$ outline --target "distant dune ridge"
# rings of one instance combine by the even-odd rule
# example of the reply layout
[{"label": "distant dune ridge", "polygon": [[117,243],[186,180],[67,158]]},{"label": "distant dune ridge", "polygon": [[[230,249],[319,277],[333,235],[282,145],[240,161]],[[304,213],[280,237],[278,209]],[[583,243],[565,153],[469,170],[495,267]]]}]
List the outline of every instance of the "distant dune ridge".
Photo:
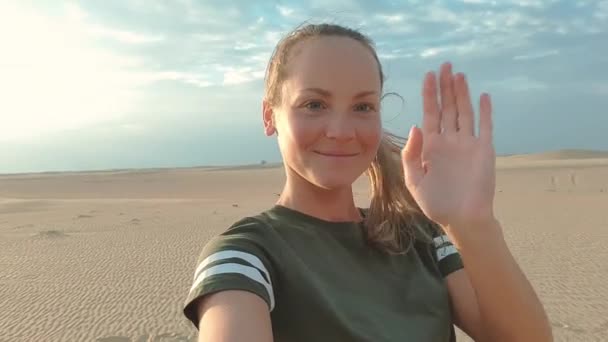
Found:
[{"label": "distant dune ridge", "polygon": [[[200,170],[215,171],[234,170],[257,169],[279,168],[283,166],[282,162],[267,162],[262,160],[258,163],[238,165],[211,165],[183,167],[159,168],[150,168],[140,169],[136,168],[126,169],[114,169],[79,171],[56,171],[29,173],[0,174],[0,177],[5,176],[51,175],[56,175],[63,176],[67,174],[94,174],[92,173],[106,174],[110,173],[115,174],[134,173],[132,172],[145,173],[158,173],[169,170]],[[560,160],[583,159],[608,159],[608,151],[603,151],[579,149],[561,149],[563,150],[549,151],[540,153],[520,154],[512,154],[498,155],[496,160]]]},{"label": "distant dune ridge", "polygon": [[[275,203],[286,178],[281,163],[260,163],[255,165],[178,168],[166,168],[0,175],[0,341],[22,341],[173,342],[196,341],[196,331],[180,312],[191,283],[196,261],[205,242],[237,220],[269,208]],[[608,333],[608,278],[603,260],[608,260],[608,223],[606,216],[608,197],[608,151],[562,150],[536,154],[497,157],[496,208],[510,250],[534,286],[549,315],[556,341],[604,341]],[[363,207],[369,205],[369,182],[362,176],[353,186],[356,205]],[[459,330],[458,341],[471,341]]]},{"label": "distant dune ridge", "polygon": [[536,160],[552,160],[575,159],[591,159],[608,158],[608,151],[585,150],[583,149],[562,149],[564,150],[551,151],[547,152],[526,154],[522,154],[499,156],[499,158],[521,159]]}]

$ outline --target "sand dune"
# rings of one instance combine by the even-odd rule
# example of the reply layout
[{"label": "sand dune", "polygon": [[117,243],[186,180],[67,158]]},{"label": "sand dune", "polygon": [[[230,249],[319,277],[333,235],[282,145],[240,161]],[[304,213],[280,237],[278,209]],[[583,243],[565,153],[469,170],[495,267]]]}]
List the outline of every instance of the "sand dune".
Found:
[{"label": "sand dune", "polygon": [[522,154],[506,156],[501,158],[514,159],[537,160],[546,160],[583,159],[604,159],[608,158],[608,151],[582,150],[584,149],[562,149],[564,150],[551,151],[540,153]]},{"label": "sand dune", "polygon": [[[16,175],[0,176],[0,341],[196,341],[195,331],[181,315],[181,306],[190,284],[195,261],[202,246],[209,238],[239,218],[265,209],[275,201],[284,179],[281,167],[266,166],[216,170],[196,168]],[[564,152],[533,157],[500,157],[497,184],[497,215],[503,224],[508,244],[538,292],[549,314],[557,341],[599,341],[608,336],[608,277],[604,260],[608,260],[608,158],[581,158]],[[368,189],[364,178],[354,186],[358,205],[366,205]],[[460,332],[459,341],[468,341]]]},{"label": "sand dune", "polygon": [[570,149],[566,150],[551,151],[542,153],[522,154],[497,157],[496,165],[498,169],[527,168],[552,168],[556,167],[560,168],[567,167],[574,168],[600,166],[601,167],[608,165],[608,152],[604,151],[580,150]]}]

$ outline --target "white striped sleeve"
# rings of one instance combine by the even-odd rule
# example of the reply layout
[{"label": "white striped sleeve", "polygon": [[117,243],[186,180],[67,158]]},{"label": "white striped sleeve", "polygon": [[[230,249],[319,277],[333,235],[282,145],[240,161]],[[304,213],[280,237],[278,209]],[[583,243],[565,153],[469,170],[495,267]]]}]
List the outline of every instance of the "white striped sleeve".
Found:
[{"label": "white striped sleeve", "polygon": [[270,312],[274,310],[275,306],[274,262],[268,252],[270,242],[264,233],[266,227],[260,225],[259,221],[249,220],[244,220],[237,223],[221,234],[214,237],[205,244],[195,266],[193,278],[189,288],[183,311],[185,316],[198,328],[197,308],[195,304],[204,296],[214,293],[227,290],[237,290],[248,291],[261,297],[267,304]]},{"label": "white striped sleeve", "polygon": [[459,269],[464,268],[460,254],[456,248],[449,239],[447,235],[443,234],[444,235],[435,236],[433,239],[433,245],[436,258],[440,271],[443,277],[445,277],[451,273]]},{"label": "white striped sleeve", "polygon": [[[206,258],[198,265],[190,292],[196,291],[199,286],[207,279],[212,279],[216,276],[226,274],[238,275],[261,284],[266,290],[266,295],[269,301],[270,312],[274,309],[274,296],[270,274],[259,258],[252,254],[235,250],[224,250],[213,254]],[[241,262],[233,262],[237,260],[243,261]],[[214,266],[209,267],[212,263]]]}]

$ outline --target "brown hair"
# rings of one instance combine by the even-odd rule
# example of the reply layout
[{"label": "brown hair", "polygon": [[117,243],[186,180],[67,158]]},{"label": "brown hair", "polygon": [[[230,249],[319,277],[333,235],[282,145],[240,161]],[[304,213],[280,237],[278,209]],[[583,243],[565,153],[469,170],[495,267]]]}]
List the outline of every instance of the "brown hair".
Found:
[{"label": "brown hair", "polygon": [[[366,172],[370,180],[371,192],[371,201],[369,210],[365,218],[365,238],[371,245],[391,254],[398,254],[407,253],[415,238],[420,237],[429,242],[429,229],[441,229],[438,225],[429,220],[422,212],[405,185],[400,152],[406,140],[385,130],[375,158]],[[296,28],[279,41],[270,60],[266,71],[264,99],[272,106],[278,106],[281,102],[281,87],[283,82],[287,77],[287,68],[288,58],[292,47],[297,43],[307,39],[325,36],[337,36],[350,38],[360,42],[370,50],[378,65],[382,88],[384,83],[385,77],[372,40],[354,29],[332,24],[307,24]]]}]

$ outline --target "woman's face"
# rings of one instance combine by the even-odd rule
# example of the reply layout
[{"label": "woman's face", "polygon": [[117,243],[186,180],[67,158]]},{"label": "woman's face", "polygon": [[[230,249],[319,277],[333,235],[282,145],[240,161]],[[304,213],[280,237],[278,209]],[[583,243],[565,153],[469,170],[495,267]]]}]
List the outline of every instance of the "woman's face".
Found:
[{"label": "woman's face", "polygon": [[378,65],[371,52],[361,43],[351,38],[330,36],[310,39],[298,43],[292,48],[287,65],[287,78],[283,84],[280,106],[274,108],[274,121],[270,121],[271,111],[264,109],[267,132],[271,134],[273,126],[278,133],[278,140],[283,159],[288,167],[313,184],[326,189],[332,189],[349,186],[369,167],[377,152],[382,134],[380,115],[381,81]]}]

